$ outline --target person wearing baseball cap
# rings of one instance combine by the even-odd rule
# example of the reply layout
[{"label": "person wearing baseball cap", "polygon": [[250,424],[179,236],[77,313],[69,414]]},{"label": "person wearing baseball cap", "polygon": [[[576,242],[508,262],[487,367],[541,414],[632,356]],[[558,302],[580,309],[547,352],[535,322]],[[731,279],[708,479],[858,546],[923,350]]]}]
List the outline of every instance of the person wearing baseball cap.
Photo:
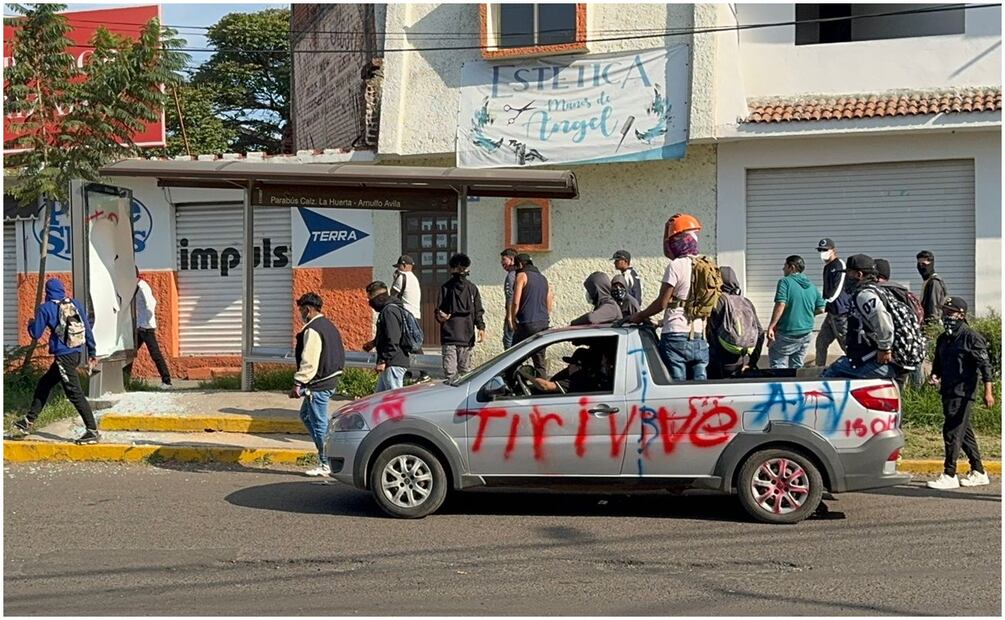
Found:
[{"label": "person wearing baseball cap", "polygon": [[414,261],[410,255],[401,255],[394,265],[395,269],[391,286],[390,295],[401,300],[404,306],[418,322],[421,318],[421,285],[413,271]]},{"label": "person wearing baseball cap", "polygon": [[[972,405],[976,394],[979,375],[984,387],[983,402],[989,408],[994,407],[993,376],[987,344],[983,336],[969,326],[966,318],[968,306],[963,298],[949,295],[943,302],[941,309],[944,332],[937,338],[930,383],[939,386],[942,399],[944,417],[943,434],[945,450],[944,473],[926,485],[930,488],[942,490],[986,485],[990,482],[983,466],[977,441],[970,422]],[[967,457],[970,467],[970,475],[960,478],[956,474],[957,460],[961,449]]]},{"label": "person wearing baseball cap", "polygon": [[612,257],[615,269],[619,271],[623,276],[627,285],[628,292],[636,301],[641,307],[642,301],[642,285],[640,276],[635,269],[631,266],[632,256],[627,250],[617,250]]},{"label": "person wearing baseball cap", "polygon": [[877,288],[877,274],[875,262],[871,257],[863,254],[849,256],[846,265],[846,276],[852,287],[851,310],[848,315],[848,327],[846,343],[846,354],[823,371],[823,377],[894,379],[901,369],[893,364],[894,321]]},{"label": "person wearing baseball cap", "polygon": [[826,303],[824,320],[815,342],[815,365],[822,368],[826,366],[829,348],[835,340],[843,352],[847,351],[845,345],[847,330],[847,320],[851,299],[845,272],[845,263],[839,258],[835,242],[830,238],[819,239],[816,249],[823,264],[823,296]]}]

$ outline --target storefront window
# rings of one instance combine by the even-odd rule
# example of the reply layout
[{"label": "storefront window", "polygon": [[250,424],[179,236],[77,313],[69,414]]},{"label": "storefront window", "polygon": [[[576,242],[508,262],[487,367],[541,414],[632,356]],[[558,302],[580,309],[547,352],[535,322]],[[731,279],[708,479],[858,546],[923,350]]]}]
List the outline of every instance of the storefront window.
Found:
[{"label": "storefront window", "polygon": [[550,202],[546,200],[524,198],[507,200],[505,218],[505,243],[507,247],[513,247],[520,251],[543,251],[550,250]]}]

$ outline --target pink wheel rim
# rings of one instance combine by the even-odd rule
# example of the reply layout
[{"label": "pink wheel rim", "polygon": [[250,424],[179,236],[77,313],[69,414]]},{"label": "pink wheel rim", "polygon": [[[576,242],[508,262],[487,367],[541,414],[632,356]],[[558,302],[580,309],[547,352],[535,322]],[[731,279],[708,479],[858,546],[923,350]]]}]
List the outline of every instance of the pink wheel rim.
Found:
[{"label": "pink wheel rim", "polygon": [[756,504],[762,509],[771,514],[782,515],[797,511],[805,504],[810,492],[810,484],[808,476],[804,468],[791,459],[779,457],[767,460],[758,467],[751,481],[751,491]]}]

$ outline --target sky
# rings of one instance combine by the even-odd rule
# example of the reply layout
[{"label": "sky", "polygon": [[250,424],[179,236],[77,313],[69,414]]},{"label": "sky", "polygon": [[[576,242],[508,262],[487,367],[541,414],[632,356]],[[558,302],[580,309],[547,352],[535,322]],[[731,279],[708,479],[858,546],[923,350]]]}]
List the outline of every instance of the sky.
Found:
[{"label": "sky", "polygon": [[[237,12],[254,12],[272,8],[287,8],[289,3],[173,3],[161,2],[162,24],[173,27],[186,26],[210,27],[226,14]],[[111,3],[67,3],[67,10],[87,10],[154,4],[158,2],[141,2]],[[200,35],[201,29],[175,28],[188,43],[187,47],[203,48],[208,46],[205,36]],[[199,64],[207,60],[211,54],[189,52],[193,64]]]}]

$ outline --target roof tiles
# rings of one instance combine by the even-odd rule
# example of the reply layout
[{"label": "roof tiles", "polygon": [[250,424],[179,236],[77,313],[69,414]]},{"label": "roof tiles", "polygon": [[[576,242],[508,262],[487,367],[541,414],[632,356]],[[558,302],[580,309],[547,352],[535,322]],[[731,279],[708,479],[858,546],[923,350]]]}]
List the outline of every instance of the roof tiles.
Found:
[{"label": "roof tiles", "polygon": [[998,111],[1002,109],[1000,87],[954,90],[898,92],[884,94],[833,96],[806,96],[791,98],[760,99],[748,101],[750,112],[743,123],[770,123],[906,116]]}]

